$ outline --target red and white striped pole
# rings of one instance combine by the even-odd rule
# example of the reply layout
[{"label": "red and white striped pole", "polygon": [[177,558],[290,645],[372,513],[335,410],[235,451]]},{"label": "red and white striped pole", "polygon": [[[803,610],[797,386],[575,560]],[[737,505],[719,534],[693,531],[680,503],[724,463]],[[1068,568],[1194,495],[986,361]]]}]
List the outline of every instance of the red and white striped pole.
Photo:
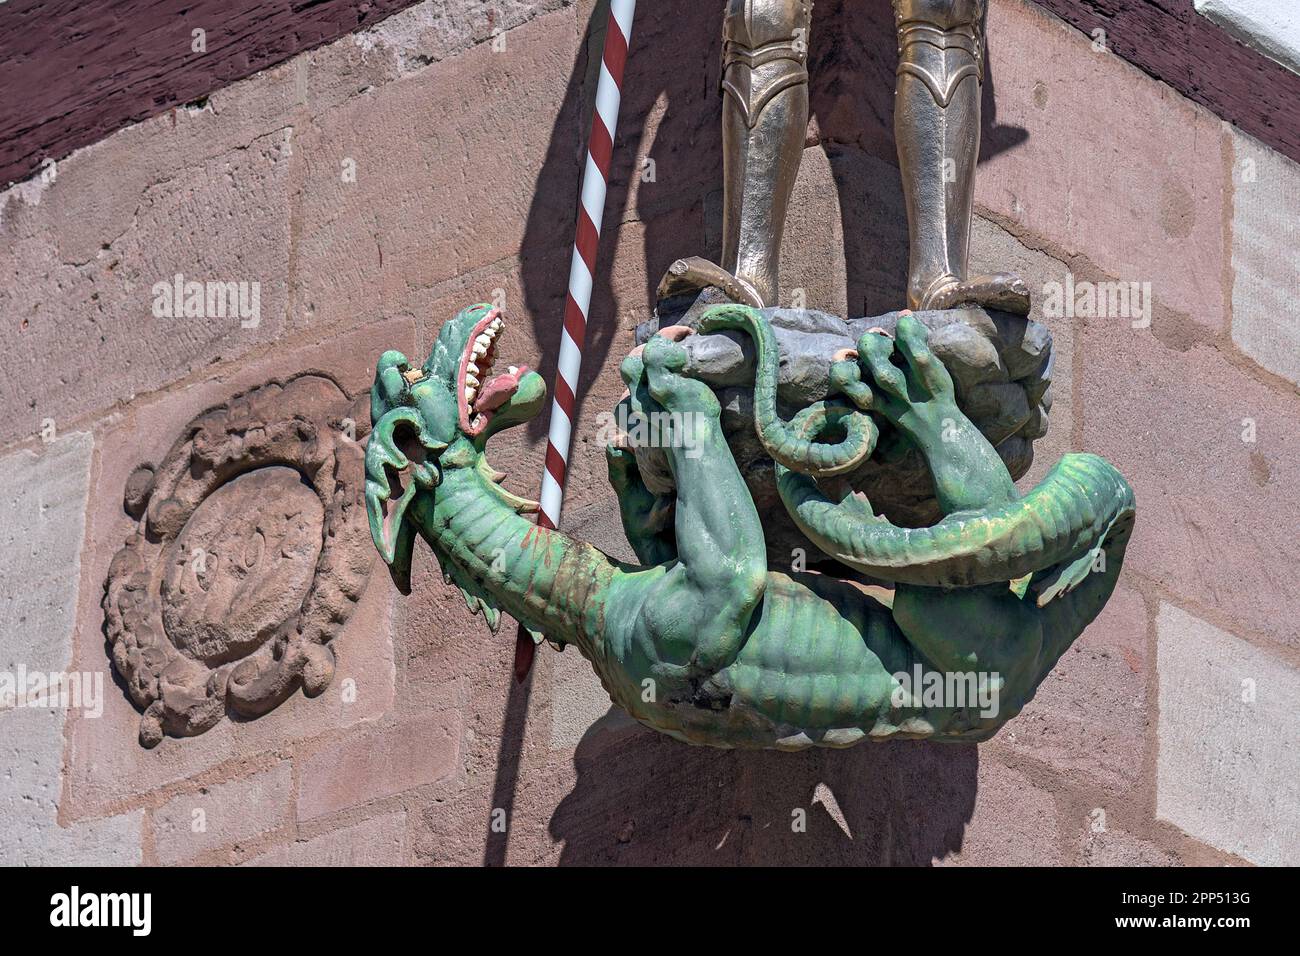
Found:
[{"label": "red and white striped pole", "polygon": [[636,0],[612,0],[583,179],[560,348],[540,498],[539,526],[556,530],[559,523],[566,470],[571,443],[576,394],[589,311],[614,138],[621,99],[621,90]]}]

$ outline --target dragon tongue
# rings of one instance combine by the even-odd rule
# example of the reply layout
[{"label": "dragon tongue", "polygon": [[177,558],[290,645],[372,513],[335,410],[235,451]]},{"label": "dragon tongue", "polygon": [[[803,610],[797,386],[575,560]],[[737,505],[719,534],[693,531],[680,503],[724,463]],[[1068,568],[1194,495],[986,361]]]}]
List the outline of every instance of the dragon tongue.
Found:
[{"label": "dragon tongue", "polygon": [[518,386],[520,378],[528,369],[521,365],[516,371],[503,373],[495,376],[481,386],[474,407],[476,412],[490,412],[495,410],[505,403],[514,393]]}]

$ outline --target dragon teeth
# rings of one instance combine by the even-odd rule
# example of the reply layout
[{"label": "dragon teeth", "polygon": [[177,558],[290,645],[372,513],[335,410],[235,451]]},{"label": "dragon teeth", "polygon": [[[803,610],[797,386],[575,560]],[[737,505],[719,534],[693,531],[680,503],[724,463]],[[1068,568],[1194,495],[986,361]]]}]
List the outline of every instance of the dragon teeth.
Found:
[{"label": "dragon teeth", "polygon": [[511,375],[517,375],[519,370],[518,370],[517,366],[512,365],[507,369]]},{"label": "dragon teeth", "polygon": [[[476,336],[471,347],[471,354],[466,364],[465,402],[471,403],[476,395],[480,381],[480,376],[485,376],[493,363],[489,355],[495,338],[503,327],[503,320],[498,317]],[[517,368],[511,365],[511,374],[517,374]],[[480,360],[484,365],[479,365]]]}]

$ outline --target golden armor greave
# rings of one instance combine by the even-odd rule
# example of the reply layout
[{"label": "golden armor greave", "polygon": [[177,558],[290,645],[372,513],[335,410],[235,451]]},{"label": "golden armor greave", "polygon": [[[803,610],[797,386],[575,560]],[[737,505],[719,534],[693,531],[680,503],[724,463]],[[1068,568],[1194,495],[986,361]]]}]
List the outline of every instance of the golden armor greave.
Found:
[{"label": "golden armor greave", "polygon": [[722,89],[723,93],[724,212],[722,267],[750,286],[765,305],[777,304],[780,246],[790,197],[799,168],[808,120],[808,87],[807,56],[812,0],[729,0],[724,25]]},{"label": "golden armor greave", "polygon": [[893,0],[899,53],[895,99],[895,132],[910,232],[908,304],[912,309],[947,308],[967,301],[1023,313],[1028,312],[1028,292],[1021,279],[1002,273],[970,279],[967,273],[976,163],[980,144],[981,94],[984,71],[984,0]]}]

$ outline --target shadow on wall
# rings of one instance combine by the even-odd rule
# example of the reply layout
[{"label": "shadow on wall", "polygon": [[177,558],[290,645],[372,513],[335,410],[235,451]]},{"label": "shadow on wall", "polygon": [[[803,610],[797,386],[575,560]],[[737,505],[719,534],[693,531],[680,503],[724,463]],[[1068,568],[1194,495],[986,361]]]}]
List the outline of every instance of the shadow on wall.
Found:
[{"label": "shadow on wall", "polygon": [[[625,725],[605,731],[601,725],[618,722],[613,711],[587,731],[575,753],[577,783],[553,813],[549,826],[550,837],[564,843],[561,864],[705,865],[926,865],[960,849],[976,801],[978,758],[977,746],[912,742],[864,744],[845,750],[816,749],[795,753],[720,750],[685,745],[650,730]],[[806,829],[795,831],[796,810],[803,810]]]},{"label": "shadow on wall", "polygon": [[[692,254],[719,259],[721,243],[721,34],[725,0],[698,3],[641,4],[636,14],[613,157],[578,400],[579,409],[593,379],[604,373],[622,309],[629,327],[648,317],[658,280],[674,259]],[[850,313],[879,314],[897,308],[906,286],[906,224],[899,179],[864,190],[855,180],[863,167],[853,153],[864,153],[897,168],[893,131],[893,90],[897,56],[891,5],[885,0],[869,3],[817,0],[810,42],[810,124],[827,152],[841,202]],[[538,367],[548,382],[554,381],[580,183],[595,86],[608,17],[608,0],[599,0],[589,20],[535,187],[520,254],[524,305],[543,351]],[[1025,130],[996,124],[993,71],[986,57],[981,162],[1026,140]],[[635,243],[644,246],[643,290],[610,281],[613,249]],[[643,159],[654,159],[654,183],[638,183],[636,208],[625,213],[632,181],[640,179]],[[528,424],[532,440],[543,437],[548,423],[540,417]],[[619,295],[638,295],[638,301],[621,301]]]}]

